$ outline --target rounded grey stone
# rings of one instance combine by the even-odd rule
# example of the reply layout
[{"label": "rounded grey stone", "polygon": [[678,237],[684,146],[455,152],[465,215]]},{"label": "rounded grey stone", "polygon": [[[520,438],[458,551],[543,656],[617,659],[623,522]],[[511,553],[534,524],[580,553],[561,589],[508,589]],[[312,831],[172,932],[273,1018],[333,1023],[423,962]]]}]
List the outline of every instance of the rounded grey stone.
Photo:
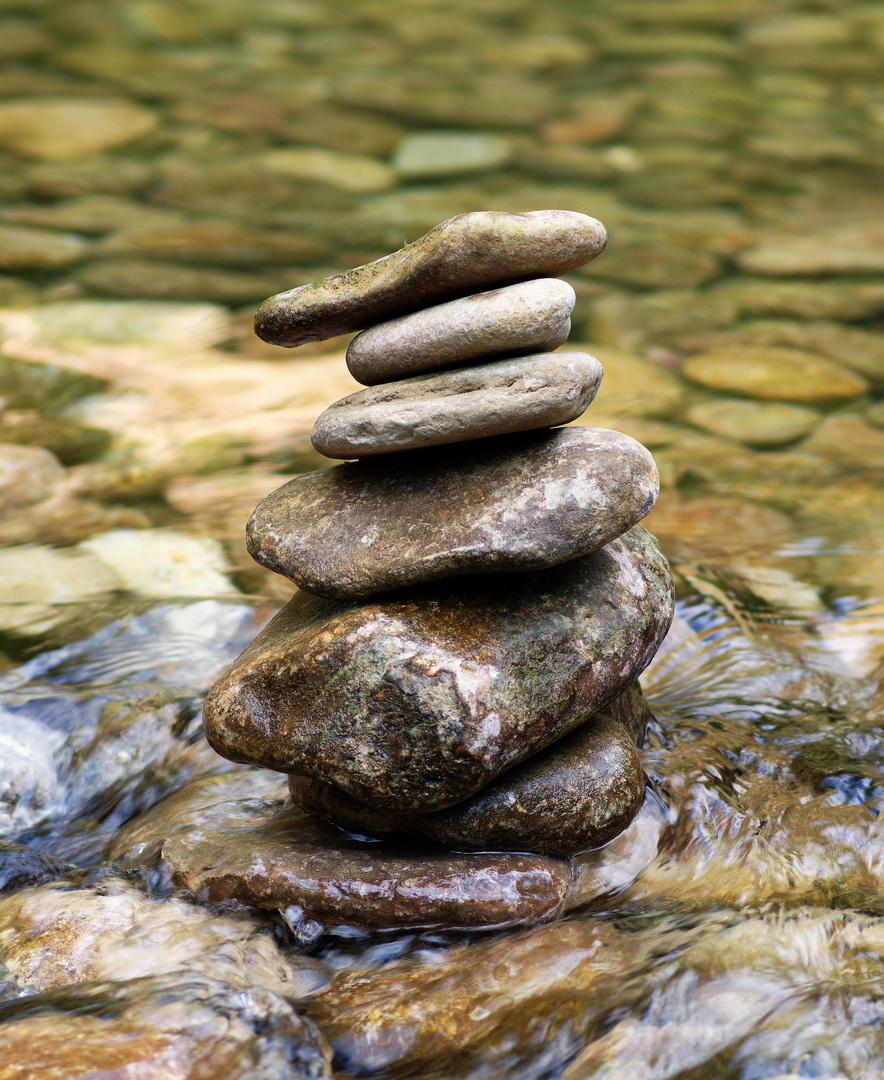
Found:
[{"label": "rounded grey stone", "polygon": [[367,385],[373,385],[428,371],[469,363],[488,356],[551,351],[567,341],[576,295],[569,283],[553,278],[540,278],[472,295],[424,309],[372,327],[357,335],[350,343],[346,356],[348,368],[355,379]]},{"label": "rounded grey stone", "polygon": [[329,818],[348,829],[372,835],[431,840],[453,850],[526,851],[567,857],[605,844],[626,828],[640,808],[644,797],[645,781],[634,743],[623,726],[601,712],[539,753],[500,776],[473,797],[448,809],[426,814],[399,814],[371,809],[323,781],[290,775],[290,791],[294,805]]},{"label": "rounded grey stone", "polygon": [[206,735],[217,752],[233,760],[324,780],[363,803],[386,810],[422,813],[446,808],[471,797],[501,773],[548,746],[613,701],[647,666],[667,631],[673,611],[672,576],[654,538],[639,525],[594,553],[540,572],[450,579],[369,601],[336,603],[299,591],[210,690],[203,713]]},{"label": "rounded grey stone", "polygon": [[494,211],[471,212],[448,219],[414,242],[377,261],[270,297],[258,310],[254,327],[259,337],[271,343],[290,347],[355,331],[404,314],[479,291],[539,277],[555,277],[576,269],[603,251],[607,234],[599,221],[584,214],[559,209],[511,214]]},{"label": "rounded grey stone", "polygon": [[358,458],[564,424],[581,416],[594,398],[603,374],[600,361],[586,353],[557,352],[505,359],[481,365],[428,374],[368,388],[335,402],[318,417],[312,432],[312,444],[318,452],[333,458]]},{"label": "rounded grey stone", "polygon": [[624,434],[608,430],[578,427],[506,436],[404,453],[391,458],[351,462],[297,477],[263,499],[247,524],[247,549],[258,563],[318,595],[340,599],[365,597],[411,584],[464,574],[542,569],[582,555],[603,546],[641,520],[653,506],[660,488],[656,466],[647,448]]}]

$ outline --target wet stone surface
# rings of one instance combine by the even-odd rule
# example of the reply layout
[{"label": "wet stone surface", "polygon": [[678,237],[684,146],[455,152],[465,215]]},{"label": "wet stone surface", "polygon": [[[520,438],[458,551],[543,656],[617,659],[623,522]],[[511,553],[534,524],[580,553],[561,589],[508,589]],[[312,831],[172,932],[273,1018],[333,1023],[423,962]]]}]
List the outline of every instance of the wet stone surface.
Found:
[{"label": "wet stone surface", "polygon": [[653,537],[640,525],[595,553],[537,573],[452,579],[373,601],[337,603],[299,593],[250,646],[207,695],[203,715],[207,738],[218,752],[235,760],[326,780],[359,800],[382,809],[411,812],[440,809],[468,798],[506,769],[559,738],[616,697],[643,672],[668,629],[672,611],[671,577]]},{"label": "wet stone surface", "polygon": [[646,786],[634,744],[623,726],[600,713],[564,737],[496,779],[467,801],[431,814],[395,814],[371,809],[327,784],[296,775],[289,777],[292,802],[306,811],[319,814],[356,832],[377,836],[424,838],[454,850],[514,850],[566,856],[605,844],[624,829],[639,810]]},{"label": "wet stone surface", "polygon": [[600,548],[641,520],[653,506],[658,490],[657,468],[647,449],[628,437],[608,430],[580,428],[512,436],[414,452],[386,461],[349,463],[294,479],[261,501],[246,526],[249,551],[260,564],[292,579],[302,588],[330,598],[366,597],[410,584],[465,574],[532,570],[549,567]]},{"label": "wet stone surface", "polygon": [[199,830],[182,829],[163,843],[161,857],[176,884],[214,905],[280,910],[297,931],[309,938],[328,928],[344,926],[375,928],[392,926],[503,927],[552,919],[561,913],[571,880],[568,861],[536,855],[509,853],[454,854],[438,848],[371,843],[350,838],[322,820],[289,808],[268,819],[255,814],[251,827],[233,831],[207,825]]}]

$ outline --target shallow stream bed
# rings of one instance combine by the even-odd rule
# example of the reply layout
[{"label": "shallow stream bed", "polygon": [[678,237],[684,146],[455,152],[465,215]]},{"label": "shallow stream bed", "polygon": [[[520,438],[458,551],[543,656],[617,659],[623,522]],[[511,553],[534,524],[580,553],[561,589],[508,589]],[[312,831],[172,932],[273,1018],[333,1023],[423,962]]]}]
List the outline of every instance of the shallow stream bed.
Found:
[{"label": "shallow stream bed", "polygon": [[[130,0],[0,0],[0,1079],[302,1077],[709,1080],[880,1077],[884,1058],[884,259],[884,10],[876,1],[550,0],[384,0]],[[654,716],[641,757],[650,782],[644,808],[626,834],[574,864],[581,905],[554,923],[480,932],[433,928],[360,932],[239,906],[215,907],[169,881],[157,845],[183,823],[243,823],[284,803],[284,778],[222,761],[202,739],[200,702],[214,679],[294,589],[250,561],[242,533],[254,503],[296,473],[324,466],[308,443],[314,417],[352,389],[340,339],[290,352],[252,337],[252,312],[267,295],[383,255],[457,212],[552,208],[585,211],[608,226],[609,249],[570,279],[579,295],[571,341],[601,358],[605,381],[582,423],[624,430],[650,447],[661,469],[662,495],[645,524],[659,537],[678,581],[677,621],[642,683]]]}]

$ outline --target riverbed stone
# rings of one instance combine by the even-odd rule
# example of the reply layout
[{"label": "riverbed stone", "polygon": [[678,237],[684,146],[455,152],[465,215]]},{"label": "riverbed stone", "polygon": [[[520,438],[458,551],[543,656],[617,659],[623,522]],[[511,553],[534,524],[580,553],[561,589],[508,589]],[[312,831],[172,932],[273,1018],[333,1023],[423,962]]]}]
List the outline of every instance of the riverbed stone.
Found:
[{"label": "riverbed stone", "polygon": [[398,455],[394,458],[352,462],[297,477],[266,497],[254,511],[247,526],[247,547],[257,563],[324,597],[342,599],[365,597],[411,584],[464,574],[542,569],[591,552],[628,530],[648,513],[657,498],[658,478],[652,455],[638,442],[615,431],[580,427],[518,434]]},{"label": "riverbed stone", "polygon": [[259,337],[269,342],[290,347],[355,331],[436,304],[476,292],[539,277],[553,277],[572,271],[602,252],[606,241],[606,230],[596,219],[580,213],[560,210],[547,210],[513,214],[494,211],[481,211],[458,215],[441,223],[416,241],[379,260],[345,272],[271,297],[258,310],[255,327]]},{"label": "riverbed stone", "polygon": [[309,939],[326,929],[343,926],[373,928],[396,926],[504,927],[553,919],[560,914],[572,879],[567,860],[521,853],[456,854],[424,846],[368,842],[341,833],[337,828],[291,807],[269,818],[257,816],[252,827],[227,830],[209,825],[199,831],[181,830],[164,843],[161,856],[175,883],[215,905],[279,910],[296,931]]},{"label": "riverbed stone", "polygon": [[48,97],[8,100],[0,104],[0,146],[34,158],[56,161],[77,159],[136,139],[157,127],[160,119],[155,113],[130,101],[119,98],[69,97]]},{"label": "riverbed stone", "polygon": [[506,770],[557,740],[614,699],[637,678],[655,653],[672,617],[671,575],[655,539],[639,525],[595,552],[541,572],[456,578],[418,587],[373,601],[336,603],[299,591],[212,688],[204,705],[203,722],[211,746],[229,759],[328,781],[361,802],[385,810],[427,813],[466,800]]},{"label": "riverbed stone", "polygon": [[325,816],[349,829],[369,835],[427,839],[454,850],[481,851],[528,851],[567,857],[582,851],[602,846],[628,826],[643,802],[645,783],[635,746],[624,727],[601,712],[544,750],[505,773],[468,800],[445,810],[427,814],[397,814],[370,809],[324,782],[296,775],[289,777],[292,802],[304,810]]},{"label": "riverbed stone", "polygon": [[858,374],[818,354],[794,348],[769,346],[723,346],[689,358],[682,365],[681,372],[688,379],[710,389],[737,394],[755,399],[781,401],[810,406],[836,404],[857,398],[868,390],[868,382]]},{"label": "riverbed stone", "polygon": [[285,957],[270,937],[236,916],[217,916],[180,898],[151,899],[123,879],[110,877],[96,887],[77,888],[71,880],[61,880],[0,899],[0,959],[6,972],[34,993],[86,980],[121,979],[167,974],[177,971],[210,978],[218,978],[239,989],[258,986],[292,999],[321,987],[328,980],[322,965],[308,958]]},{"label": "riverbed stone", "polygon": [[5,1080],[72,1080],[86,1077],[191,1080],[197,1076],[241,1080],[310,1078],[314,1080],[331,1080],[330,1049],[317,1028],[281,996],[259,986],[233,987],[225,980],[178,972],[168,975],[86,983],[6,1002],[0,1025],[0,1077]]},{"label": "riverbed stone", "polygon": [[311,438],[314,449],[331,458],[356,458],[439,445],[568,423],[583,414],[591,402],[602,379],[602,364],[589,354],[573,352],[535,354],[384,383],[341,399],[323,412],[314,425]]},{"label": "riverbed stone", "polygon": [[488,356],[550,351],[566,342],[570,329],[570,317],[577,297],[571,285],[555,278],[539,278],[472,295],[427,308],[372,327],[355,336],[347,350],[347,365],[354,378],[367,385],[382,383],[419,373],[473,362]]},{"label": "riverbed stone", "polygon": [[762,448],[780,446],[793,442],[808,434],[820,420],[820,413],[814,409],[785,402],[750,401],[728,398],[697,403],[685,411],[685,419],[690,423],[715,435],[720,435],[751,446]]}]

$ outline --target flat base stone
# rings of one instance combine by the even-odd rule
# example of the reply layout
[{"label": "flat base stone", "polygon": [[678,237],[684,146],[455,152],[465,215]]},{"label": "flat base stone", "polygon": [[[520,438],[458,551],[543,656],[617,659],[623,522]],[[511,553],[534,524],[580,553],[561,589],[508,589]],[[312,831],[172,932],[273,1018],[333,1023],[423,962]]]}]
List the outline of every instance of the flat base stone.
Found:
[{"label": "flat base stone", "polygon": [[281,911],[295,928],[311,935],[343,925],[369,929],[394,926],[505,927],[553,919],[561,913],[571,882],[571,872],[566,860],[526,854],[456,854],[427,847],[362,841],[296,809],[288,808],[263,821],[257,813],[252,827],[230,829],[208,825],[176,832],[162,847],[162,857],[176,884],[209,903]]}]

